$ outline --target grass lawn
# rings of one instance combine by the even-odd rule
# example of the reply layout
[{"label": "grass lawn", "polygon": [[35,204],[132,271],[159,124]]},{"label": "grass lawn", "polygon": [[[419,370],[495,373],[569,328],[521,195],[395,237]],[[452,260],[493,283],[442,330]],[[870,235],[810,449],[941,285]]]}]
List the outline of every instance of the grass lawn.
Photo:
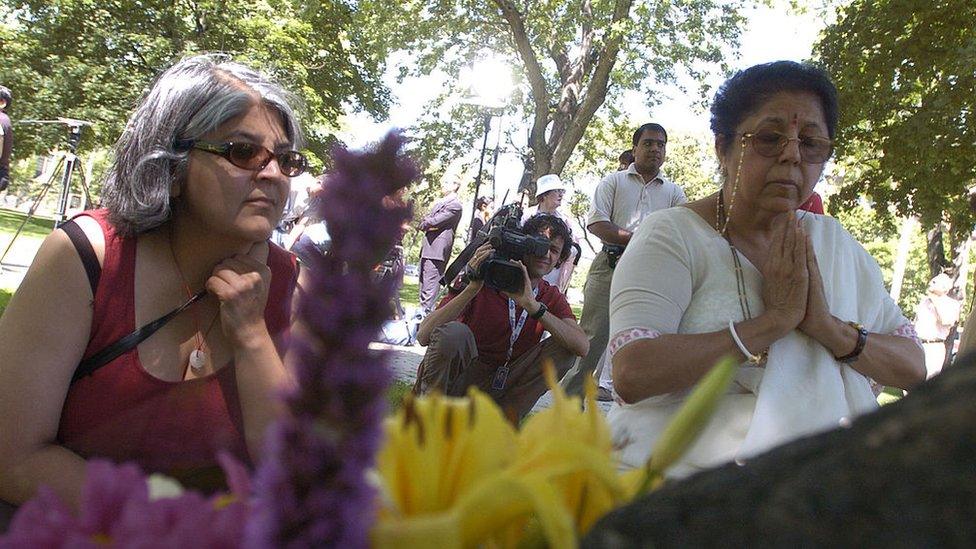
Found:
[{"label": "grass lawn", "polygon": [[1,316],[14,291],[13,289],[5,288],[0,288],[0,314]]},{"label": "grass lawn", "polygon": [[389,412],[392,413],[398,410],[402,407],[404,399],[405,399],[412,389],[412,384],[401,380],[394,380],[388,389],[387,394],[387,398],[389,406]]},{"label": "grass lawn", "polygon": [[[54,220],[34,217],[24,227],[11,251],[5,259],[6,263],[21,264],[27,264],[41,242],[53,229]],[[26,217],[24,213],[12,210],[0,209],[0,254],[6,249]],[[5,308],[16,288],[12,287],[1,287],[0,292],[0,315]]]},{"label": "grass lawn", "polygon": [[[405,276],[404,281],[399,293],[402,307],[407,311],[417,308],[419,304],[419,280],[415,277]],[[393,413],[400,409],[406,396],[412,390],[412,384],[405,381],[394,379],[387,391],[387,398],[389,406],[389,413]]]},{"label": "grass lawn", "polygon": [[419,281],[417,277],[405,276],[403,285],[400,289],[399,293],[402,307],[406,310],[413,308],[417,308],[419,305]]},{"label": "grass lawn", "polygon": [[889,404],[898,401],[903,395],[903,390],[893,387],[886,387],[878,397],[878,403],[881,405]]},{"label": "grass lawn", "polygon": [[[27,223],[3,260],[6,265],[20,265],[25,266],[30,264],[36,252],[43,240],[53,229],[54,221],[50,219],[34,217]],[[0,255],[5,251],[12,242],[17,230],[26,217],[26,214],[12,210],[0,209]]]},{"label": "grass lawn", "polygon": [[[16,233],[17,229],[26,217],[24,213],[12,210],[0,209],[0,233],[7,237],[8,239]],[[52,230],[55,223],[52,219],[33,217],[21,233],[21,237],[31,237],[44,239]],[[4,239],[4,248],[9,240]]]}]

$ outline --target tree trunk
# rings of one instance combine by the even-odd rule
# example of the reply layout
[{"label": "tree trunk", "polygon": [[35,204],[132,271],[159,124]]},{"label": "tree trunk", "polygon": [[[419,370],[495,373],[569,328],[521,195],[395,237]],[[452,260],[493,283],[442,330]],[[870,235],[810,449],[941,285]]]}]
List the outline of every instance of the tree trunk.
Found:
[{"label": "tree trunk", "polygon": [[915,226],[915,218],[909,216],[903,220],[893,271],[892,282],[889,294],[892,299],[897,302],[899,300],[912,239],[912,233]]},{"label": "tree trunk", "polygon": [[949,264],[945,255],[945,250],[943,242],[943,232],[940,224],[937,224],[934,228],[929,231],[927,235],[927,260],[930,272],[929,279],[930,280],[942,272]]},{"label": "tree trunk", "polygon": [[[573,61],[559,45],[549,53],[557,67],[559,80],[558,99],[555,105],[551,105],[554,95],[550,94],[538,55],[530,41],[523,15],[518,6],[511,0],[493,0],[509,29],[515,49],[522,61],[530,87],[533,103],[533,116],[527,144],[532,151],[532,165],[526,163],[523,179],[529,178],[529,182],[518,188],[534,197],[536,180],[544,174],[560,174],[596,112],[605,100],[611,73],[621,46],[623,33],[614,26],[629,17],[633,0],[614,0],[613,15],[599,50],[593,50],[593,28],[584,21],[581,29],[582,43]],[[589,0],[580,4],[584,14],[592,15]]]},{"label": "tree trunk", "polygon": [[582,547],[757,546],[795,547],[880,546],[915,547],[976,546],[976,364],[976,354],[971,354],[897,402],[855,420],[849,429],[840,428],[782,446],[739,466],[731,464],[673,483],[604,517],[585,538]]}]

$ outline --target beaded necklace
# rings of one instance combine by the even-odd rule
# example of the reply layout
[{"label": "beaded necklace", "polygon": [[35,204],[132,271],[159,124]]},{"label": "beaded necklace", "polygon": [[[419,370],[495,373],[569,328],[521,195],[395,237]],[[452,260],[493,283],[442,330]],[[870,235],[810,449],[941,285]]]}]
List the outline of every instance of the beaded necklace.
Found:
[{"label": "beaded necklace", "polygon": [[[733,262],[737,285],[737,289],[740,307],[744,321],[753,318],[747,295],[747,289],[739,253],[735,247],[728,232],[728,226],[734,204],[746,143],[746,137],[741,138],[740,156],[732,186],[731,196],[728,209],[725,209],[724,198],[724,189],[720,189],[716,201],[716,216],[715,229],[726,242],[729,247]],[[761,360],[759,364],[764,363],[768,353],[768,348],[759,354]]]},{"label": "beaded necklace", "polygon": [[724,190],[720,188],[716,201],[716,219],[715,228],[727,243],[731,252],[736,278],[739,301],[744,320],[752,318],[751,309],[749,305],[743,271],[739,255],[728,233],[728,226],[733,207],[744,154],[745,137],[741,141],[740,157],[733,183],[728,211],[725,209],[724,198]]}]

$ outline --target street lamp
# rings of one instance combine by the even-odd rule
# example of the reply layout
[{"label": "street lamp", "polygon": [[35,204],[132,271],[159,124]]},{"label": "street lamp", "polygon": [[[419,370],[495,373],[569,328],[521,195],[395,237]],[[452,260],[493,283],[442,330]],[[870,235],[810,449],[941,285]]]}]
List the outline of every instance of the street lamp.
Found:
[{"label": "street lamp", "polygon": [[462,101],[483,108],[485,112],[483,126],[483,139],[475,185],[471,222],[472,223],[477,212],[476,204],[479,196],[483,172],[483,167],[491,125],[491,118],[504,107],[505,102],[511,91],[512,85],[510,68],[502,61],[489,55],[484,57],[460,75],[462,86],[466,88],[468,93]]}]

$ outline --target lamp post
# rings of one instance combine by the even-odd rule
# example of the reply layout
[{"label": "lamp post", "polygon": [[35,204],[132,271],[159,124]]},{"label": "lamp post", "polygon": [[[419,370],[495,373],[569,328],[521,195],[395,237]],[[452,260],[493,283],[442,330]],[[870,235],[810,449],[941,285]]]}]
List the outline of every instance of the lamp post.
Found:
[{"label": "lamp post", "polygon": [[486,154],[486,147],[490,131],[491,119],[493,115],[490,110],[485,112],[484,119],[484,131],[483,142],[480,155],[478,171],[476,176],[474,198],[472,208],[472,212],[471,223],[473,223],[474,218],[477,213],[477,203],[482,179],[484,159]]},{"label": "lamp post", "polygon": [[492,117],[503,108],[511,89],[511,73],[509,67],[501,61],[489,55],[485,57],[470,68],[466,73],[461,75],[462,82],[466,84],[469,94],[462,102],[481,107],[484,111],[483,128],[483,140],[480,154],[478,171],[476,176],[474,196],[472,206],[471,223],[477,213],[476,203],[479,197],[482,180],[488,138],[490,133]]}]

